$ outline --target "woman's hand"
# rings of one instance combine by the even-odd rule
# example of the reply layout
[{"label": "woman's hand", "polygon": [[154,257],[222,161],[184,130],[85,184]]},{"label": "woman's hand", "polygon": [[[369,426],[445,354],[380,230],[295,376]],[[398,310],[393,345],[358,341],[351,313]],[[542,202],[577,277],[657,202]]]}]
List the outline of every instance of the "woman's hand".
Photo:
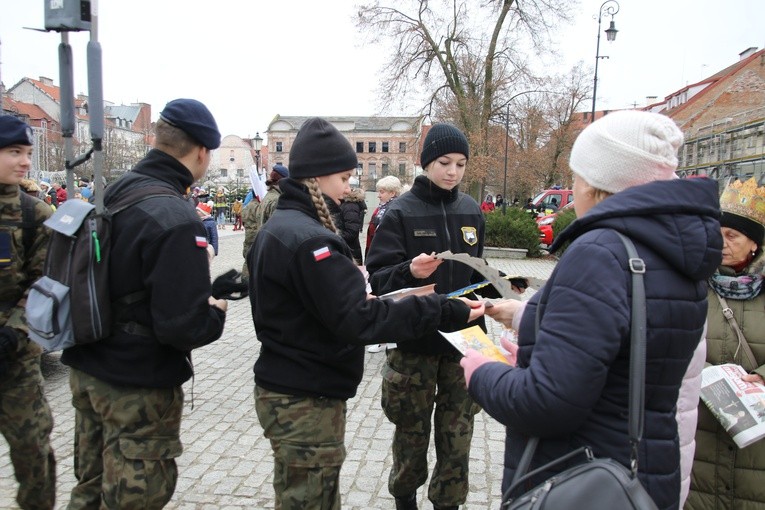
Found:
[{"label": "woman's hand", "polygon": [[485,314],[509,328],[512,327],[513,319],[517,310],[523,306],[522,302],[515,300],[503,300],[505,301],[494,302],[492,307],[486,308]]},{"label": "woman's hand", "polygon": [[496,361],[485,356],[473,349],[468,349],[466,352],[464,357],[460,360],[460,364],[463,368],[467,387],[469,387],[470,380],[475,370],[487,363],[494,362]]},{"label": "woman's hand", "polygon": [[518,345],[512,342],[504,336],[500,338],[500,345],[508,352],[503,353],[508,362],[511,366],[515,367],[517,363],[517,357]]},{"label": "woman's hand", "polygon": [[741,379],[746,382],[753,383],[765,384],[765,380],[758,374],[754,373],[750,374],[742,375]]},{"label": "woman's hand", "polygon": [[430,276],[443,262],[443,260],[435,258],[435,253],[428,254],[422,253],[411,260],[409,268],[412,276],[418,279],[424,279]]},{"label": "woman's hand", "polygon": [[458,299],[470,307],[470,313],[469,317],[468,322],[472,322],[483,316],[486,311],[485,304],[483,301],[472,300],[465,298],[456,298]]}]

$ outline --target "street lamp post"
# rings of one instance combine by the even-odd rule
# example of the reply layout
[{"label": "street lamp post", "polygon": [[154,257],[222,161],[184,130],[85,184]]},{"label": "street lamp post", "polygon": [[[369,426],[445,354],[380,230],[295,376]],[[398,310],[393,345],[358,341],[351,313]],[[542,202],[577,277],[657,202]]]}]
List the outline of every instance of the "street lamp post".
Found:
[{"label": "street lamp post", "polygon": [[253,140],[254,147],[256,154],[256,170],[259,177],[261,173],[260,160],[260,153],[262,146],[263,138],[259,136],[259,132],[256,132],[256,136]]},{"label": "street lamp post", "polygon": [[509,129],[509,104],[508,102],[505,120],[505,144],[504,167],[504,174],[503,195],[502,214],[506,216],[506,211],[508,198],[507,193],[507,183],[508,161],[508,151]]},{"label": "street lamp post", "polygon": [[608,58],[608,56],[600,56],[599,49],[601,34],[601,20],[604,13],[611,16],[610,27],[605,31],[608,41],[614,41],[618,31],[615,27],[615,23],[613,20],[614,15],[618,13],[620,8],[619,3],[615,0],[607,0],[601,4],[598,15],[598,26],[596,52],[593,92],[591,117],[590,122],[594,122],[595,118],[596,104],[598,63],[601,58]]}]

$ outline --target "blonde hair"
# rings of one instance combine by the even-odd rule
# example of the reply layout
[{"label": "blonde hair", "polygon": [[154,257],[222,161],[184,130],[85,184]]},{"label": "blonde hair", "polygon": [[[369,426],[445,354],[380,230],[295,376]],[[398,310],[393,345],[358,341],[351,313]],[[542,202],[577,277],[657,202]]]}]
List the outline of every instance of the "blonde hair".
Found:
[{"label": "blonde hair", "polygon": [[613,195],[613,193],[601,189],[595,188],[593,186],[593,197],[596,204],[601,202],[605,199]]},{"label": "blonde hair", "polygon": [[311,198],[320,220],[325,227],[334,233],[338,233],[337,229],[332,219],[330,212],[319,187],[318,183],[314,177],[299,179],[297,180],[303,184],[308,188]]},{"label": "blonde hair", "polygon": [[383,177],[377,181],[376,186],[376,191],[385,191],[392,192],[396,195],[399,195],[401,193],[402,185],[400,181],[397,177],[390,175]]}]

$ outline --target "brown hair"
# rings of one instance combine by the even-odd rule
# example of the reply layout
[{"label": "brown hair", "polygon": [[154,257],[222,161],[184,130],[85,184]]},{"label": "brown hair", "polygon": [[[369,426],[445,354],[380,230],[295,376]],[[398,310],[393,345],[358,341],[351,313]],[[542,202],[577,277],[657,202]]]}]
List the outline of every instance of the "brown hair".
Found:
[{"label": "brown hair", "polygon": [[156,137],[154,147],[177,158],[181,158],[189,154],[194,148],[202,145],[189,136],[186,132],[168,123],[161,118],[157,122],[155,127]]},{"label": "brown hair", "polygon": [[333,221],[329,210],[316,180],[313,176],[309,178],[299,179],[298,181],[303,183],[307,187],[314,205],[317,211],[320,220],[325,227],[334,233],[338,233],[337,229]]}]

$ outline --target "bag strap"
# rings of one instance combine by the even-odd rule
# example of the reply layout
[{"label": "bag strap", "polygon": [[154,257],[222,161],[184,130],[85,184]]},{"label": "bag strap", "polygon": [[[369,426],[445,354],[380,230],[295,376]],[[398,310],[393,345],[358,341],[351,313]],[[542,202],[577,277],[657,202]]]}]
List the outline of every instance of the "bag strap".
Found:
[{"label": "bag strap", "polygon": [[149,185],[131,189],[119,196],[111,198],[107,207],[107,211],[113,216],[134,205],[145,200],[161,196],[172,196],[182,198],[180,193],[166,186],[156,185]]},{"label": "bag strap", "polygon": [[743,357],[749,366],[746,371],[751,371],[757,369],[756,359],[747,341],[736,320],[732,310],[727,304],[727,300],[718,293],[714,291],[722,307],[722,311],[723,315],[738,338],[738,345],[743,351]]},{"label": "bag strap", "polygon": [[[629,389],[629,408],[628,429],[631,449],[630,456],[630,467],[633,477],[637,475],[638,446],[642,436],[644,425],[646,334],[646,301],[644,279],[645,263],[638,255],[631,239],[616,231],[627,252],[629,269],[632,275],[631,335]],[[550,467],[552,463],[546,465],[525,476],[539,442],[539,436],[529,438],[510,486],[503,497],[503,501],[509,501],[512,493],[522,481]],[[540,310],[542,302],[550,295],[551,283],[557,271],[554,270],[537,305],[535,317],[535,332],[539,331],[541,316]],[[588,448],[580,448],[564,456],[565,460],[581,453],[591,456]]]},{"label": "bag strap", "polygon": [[35,222],[35,205],[36,200],[21,189],[20,193],[22,216],[22,222],[21,226],[22,230],[22,243],[24,248],[25,258],[29,256],[34,240],[37,226]]}]

